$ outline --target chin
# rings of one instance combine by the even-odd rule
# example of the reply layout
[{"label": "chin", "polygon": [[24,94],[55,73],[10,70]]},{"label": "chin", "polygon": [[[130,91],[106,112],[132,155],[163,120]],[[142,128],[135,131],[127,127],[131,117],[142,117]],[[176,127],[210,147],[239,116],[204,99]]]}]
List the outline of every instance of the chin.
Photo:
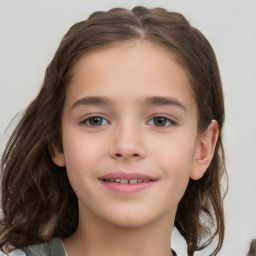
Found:
[{"label": "chin", "polygon": [[143,219],[126,218],[125,219],[117,220],[116,220],[113,222],[111,224],[119,228],[125,228],[129,229],[140,228],[147,226],[150,222],[151,221],[145,221],[145,219],[141,220]]},{"label": "chin", "polygon": [[159,219],[158,216],[149,215],[148,212],[145,214],[144,215],[142,211],[134,213],[136,212],[127,214],[127,212],[123,213],[119,212],[119,214],[117,215],[111,216],[110,218],[106,218],[108,222],[115,226],[122,228],[138,228],[147,226]]}]

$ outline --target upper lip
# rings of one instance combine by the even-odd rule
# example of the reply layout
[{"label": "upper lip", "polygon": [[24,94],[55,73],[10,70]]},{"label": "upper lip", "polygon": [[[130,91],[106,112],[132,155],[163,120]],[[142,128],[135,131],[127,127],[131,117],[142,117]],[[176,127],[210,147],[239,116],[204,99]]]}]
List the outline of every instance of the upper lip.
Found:
[{"label": "upper lip", "polygon": [[116,178],[125,179],[129,179],[127,180],[133,179],[153,180],[152,181],[158,180],[150,175],[138,172],[129,172],[119,171],[115,171],[106,174],[98,178],[102,180],[109,179],[118,179]]}]

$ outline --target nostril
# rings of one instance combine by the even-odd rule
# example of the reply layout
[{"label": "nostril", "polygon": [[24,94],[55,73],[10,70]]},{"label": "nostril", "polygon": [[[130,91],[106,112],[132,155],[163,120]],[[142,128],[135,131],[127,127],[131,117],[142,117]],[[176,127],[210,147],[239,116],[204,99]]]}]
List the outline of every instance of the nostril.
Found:
[{"label": "nostril", "polygon": [[[115,154],[115,156],[119,158],[123,157],[123,155],[119,153]],[[132,154],[133,157],[139,157],[139,154]]]}]

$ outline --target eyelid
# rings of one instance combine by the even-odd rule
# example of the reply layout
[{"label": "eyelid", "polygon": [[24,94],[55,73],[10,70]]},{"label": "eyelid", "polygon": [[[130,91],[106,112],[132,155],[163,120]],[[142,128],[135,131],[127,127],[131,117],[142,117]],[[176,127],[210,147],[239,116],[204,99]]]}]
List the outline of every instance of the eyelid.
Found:
[{"label": "eyelid", "polygon": [[[164,128],[172,126],[177,126],[178,124],[179,123],[175,120],[174,120],[175,118],[168,116],[170,115],[162,114],[154,114],[154,115],[150,117],[146,123],[153,126],[161,128]],[[170,123],[169,125],[159,126],[157,126],[153,124],[149,124],[150,121],[153,121],[154,118],[158,118],[156,117],[164,118]]]},{"label": "eyelid", "polygon": [[[104,115],[100,113],[91,113],[93,114],[88,114],[84,116],[80,119],[79,124],[88,126],[89,127],[97,127],[104,126],[110,124],[110,122],[108,118]],[[98,118],[96,117],[106,120],[106,124],[102,124],[97,126],[98,125],[93,126],[93,125],[86,124],[86,120],[87,121],[91,118]]]}]

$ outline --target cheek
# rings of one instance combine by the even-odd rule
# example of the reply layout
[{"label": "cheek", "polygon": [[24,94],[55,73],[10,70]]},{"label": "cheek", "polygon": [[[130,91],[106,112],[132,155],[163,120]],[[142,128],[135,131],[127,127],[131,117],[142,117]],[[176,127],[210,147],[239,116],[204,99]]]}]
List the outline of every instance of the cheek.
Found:
[{"label": "cheek", "polygon": [[195,147],[195,143],[194,136],[189,136],[185,134],[179,134],[181,135],[169,136],[164,137],[160,140],[157,140],[158,148],[156,147],[152,148],[160,165],[162,165],[164,169],[170,169],[170,172],[179,172],[182,170],[188,172],[192,165]]},{"label": "cheek", "polygon": [[91,143],[92,138],[83,136],[78,136],[74,132],[72,136],[63,136],[63,142],[64,154],[66,163],[66,167],[68,178],[73,189],[78,197],[81,198],[85,196],[89,198],[91,196],[90,191],[93,191],[91,187],[92,180],[95,180],[99,166],[97,165],[102,157],[102,149],[104,148],[97,139],[93,138],[93,143]]},{"label": "cheek", "polygon": [[161,150],[155,151],[156,159],[158,165],[162,171],[163,177],[166,181],[169,190],[174,193],[178,193],[180,198],[182,196],[187,186],[188,182],[190,178],[190,174],[192,167],[193,163],[194,147],[194,141],[187,138],[183,136],[174,138],[176,139],[171,138],[165,142],[163,141],[162,145]]},{"label": "cheek", "polygon": [[95,136],[86,135],[78,131],[73,133],[67,131],[63,133],[63,145],[64,153],[66,164],[67,171],[73,175],[76,173],[78,173],[83,176],[87,175],[91,175],[96,167],[96,165],[103,156],[106,150],[106,146],[104,146],[103,140],[99,138],[95,138]]}]

